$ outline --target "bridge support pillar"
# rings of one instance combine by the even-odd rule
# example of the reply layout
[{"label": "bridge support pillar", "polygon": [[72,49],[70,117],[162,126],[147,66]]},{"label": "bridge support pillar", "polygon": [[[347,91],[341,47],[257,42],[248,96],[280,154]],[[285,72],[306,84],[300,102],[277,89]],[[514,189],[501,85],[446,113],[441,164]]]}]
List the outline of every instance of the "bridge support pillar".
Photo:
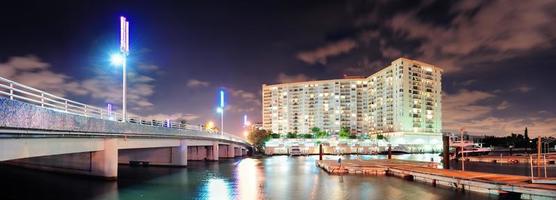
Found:
[{"label": "bridge support pillar", "polygon": [[214,142],[213,145],[208,147],[207,152],[207,160],[216,161],[220,160],[219,159],[219,155],[220,149],[219,151],[219,146],[218,142]]},{"label": "bridge support pillar", "polygon": [[180,146],[172,148],[171,161],[171,165],[176,166],[187,166],[187,157],[188,147],[186,143],[186,140],[181,140],[180,142]]},{"label": "bridge support pillar", "polygon": [[104,150],[93,152],[91,156],[91,174],[96,176],[100,176],[109,179],[116,179],[118,170],[118,138],[108,138],[104,140]]},{"label": "bridge support pillar", "polygon": [[241,147],[234,145],[232,145],[234,151],[234,155],[235,157],[239,157],[243,156],[241,151]]},{"label": "bridge support pillar", "polygon": [[227,158],[234,158],[235,156],[235,146],[231,144],[227,146]]}]

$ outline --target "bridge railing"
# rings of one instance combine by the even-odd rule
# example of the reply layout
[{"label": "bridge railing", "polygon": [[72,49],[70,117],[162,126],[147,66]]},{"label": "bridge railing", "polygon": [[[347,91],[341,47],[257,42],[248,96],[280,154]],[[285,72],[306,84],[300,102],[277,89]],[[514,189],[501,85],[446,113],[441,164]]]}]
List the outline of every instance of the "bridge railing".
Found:
[{"label": "bridge railing", "polygon": [[[111,111],[107,108],[102,108],[85,104],[54,95],[8,79],[0,77],[0,96],[4,96],[10,99],[24,102],[36,105],[53,110],[89,117],[114,121],[123,121],[121,113]],[[168,120],[161,121],[159,120],[148,120],[138,115],[128,114],[128,122],[144,125],[179,129],[201,131],[208,133],[208,131],[205,131],[203,126],[199,125],[193,125],[185,123]],[[223,135],[216,134],[209,134],[219,138],[230,139],[230,140],[243,142],[244,140],[234,135],[226,133]]]},{"label": "bridge railing", "polygon": [[85,116],[103,119],[107,119],[111,117],[111,115],[117,115],[117,113],[109,113],[109,111],[105,109],[85,104],[64,98],[18,83],[2,77],[0,77],[0,94],[14,100],[22,101],[28,103],[38,105],[42,107],[64,112]]}]

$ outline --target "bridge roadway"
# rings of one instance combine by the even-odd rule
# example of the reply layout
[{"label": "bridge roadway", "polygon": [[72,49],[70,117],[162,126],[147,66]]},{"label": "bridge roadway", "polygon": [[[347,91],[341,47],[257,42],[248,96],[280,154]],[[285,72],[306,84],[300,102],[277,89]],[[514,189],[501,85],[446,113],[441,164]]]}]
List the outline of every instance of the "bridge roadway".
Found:
[{"label": "bridge roadway", "polygon": [[141,163],[147,163],[151,165],[178,166],[187,166],[187,160],[201,160],[216,161],[223,158],[231,158],[246,155],[251,146],[244,140],[238,137],[227,134],[223,135],[196,130],[170,128],[120,122],[73,114],[7,98],[0,97],[0,161],[20,166],[58,172],[96,176],[111,179],[117,179],[118,164]]}]

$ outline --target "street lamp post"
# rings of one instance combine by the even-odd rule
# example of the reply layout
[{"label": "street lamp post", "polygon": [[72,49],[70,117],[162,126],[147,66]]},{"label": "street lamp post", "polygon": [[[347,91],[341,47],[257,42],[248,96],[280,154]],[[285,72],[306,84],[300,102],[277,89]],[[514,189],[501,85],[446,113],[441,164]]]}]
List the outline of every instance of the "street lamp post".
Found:
[{"label": "street lamp post", "polygon": [[123,78],[122,77],[123,82],[122,99],[122,121],[125,122],[127,121],[127,116],[126,95],[127,86],[126,73],[126,58],[129,53],[129,22],[127,21],[125,17],[121,16],[120,19],[120,50],[121,54],[122,70],[123,70],[122,74]]},{"label": "street lamp post", "polygon": [[249,134],[250,130],[251,132],[249,125],[250,127],[251,123],[252,122],[248,121],[247,115],[245,114],[244,113],[243,120],[243,126],[245,130],[244,131],[244,137],[246,137],[247,138]]},{"label": "street lamp post", "polygon": [[223,135],[224,131],[224,99],[224,91],[222,90],[219,91],[220,99],[220,104],[218,108],[217,107],[217,112],[220,113],[221,121],[221,126],[220,131],[221,129],[221,135]]}]

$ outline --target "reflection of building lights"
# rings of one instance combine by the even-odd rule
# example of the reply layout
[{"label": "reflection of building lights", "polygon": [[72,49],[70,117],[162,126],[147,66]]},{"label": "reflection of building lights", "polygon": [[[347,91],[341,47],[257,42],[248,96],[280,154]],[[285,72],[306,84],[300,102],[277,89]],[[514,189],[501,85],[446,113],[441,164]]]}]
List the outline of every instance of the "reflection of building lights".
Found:
[{"label": "reflection of building lights", "polygon": [[260,199],[259,194],[261,193],[258,191],[260,188],[258,182],[258,177],[260,176],[260,172],[257,168],[258,161],[250,158],[246,158],[239,162],[236,175],[238,180],[239,197],[238,199],[246,200],[253,199]]},{"label": "reflection of building lights", "polygon": [[207,199],[222,200],[232,199],[231,193],[230,190],[230,186],[228,182],[226,180],[218,178],[212,178],[208,180],[205,190],[203,192],[202,197]]}]

